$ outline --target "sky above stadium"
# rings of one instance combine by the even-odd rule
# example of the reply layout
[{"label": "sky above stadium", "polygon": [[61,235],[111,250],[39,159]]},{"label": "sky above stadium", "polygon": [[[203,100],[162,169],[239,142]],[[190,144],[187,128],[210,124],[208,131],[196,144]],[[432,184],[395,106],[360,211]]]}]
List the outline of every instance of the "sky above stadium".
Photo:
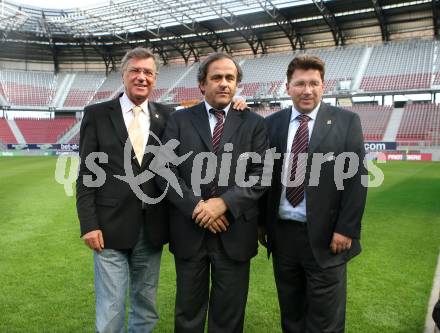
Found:
[{"label": "sky above stadium", "polygon": [[69,0],[70,1],[64,0],[14,0],[14,2],[25,5],[29,5],[35,7],[53,9],[67,9],[85,7],[89,7],[95,5],[108,5],[110,1],[108,0],[77,0],[73,1]]}]

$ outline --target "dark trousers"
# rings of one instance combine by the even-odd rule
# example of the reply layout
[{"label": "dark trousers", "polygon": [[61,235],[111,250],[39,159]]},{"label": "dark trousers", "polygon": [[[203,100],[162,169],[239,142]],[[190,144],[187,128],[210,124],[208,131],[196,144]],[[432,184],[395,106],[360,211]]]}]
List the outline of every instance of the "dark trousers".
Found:
[{"label": "dark trousers", "polygon": [[[189,260],[185,260],[175,257],[177,287],[176,294],[175,317],[175,333],[203,333],[208,309],[208,333],[236,333],[243,332],[244,317],[248,291],[250,261],[240,262],[232,260],[226,255],[219,237],[207,231],[202,247],[197,255]],[[211,277],[211,288],[209,287]]]},{"label": "dark trousers", "polygon": [[273,264],[281,315],[283,333],[344,333],[346,300],[346,264],[334,267],[323,269],[319,267],[313,255],[308,236],[307,225],[300,222],[279,220],[275,229],[274,242]]}]

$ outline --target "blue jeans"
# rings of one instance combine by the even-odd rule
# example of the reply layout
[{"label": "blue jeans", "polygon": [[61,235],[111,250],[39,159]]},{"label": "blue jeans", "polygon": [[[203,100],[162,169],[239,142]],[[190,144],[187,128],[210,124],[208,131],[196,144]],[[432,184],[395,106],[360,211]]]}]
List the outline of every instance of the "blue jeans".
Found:
[{"label": "blue jeans", "polygon": [[144,233],[141,227],[139,240],[133,250],[121,250],[105,249],[101,252],[94,252],[95,287],[96,297],[96,332],[103,333],[119,333],[125,331],[125,314],[127,289],[129,289],[130,306],[128,320],[128,333],[146,333],[152,331],[158,320],[158,313],[156,307],[156,297],[159,275],[160,263],[162,248],[153,247],[145,241]]}]

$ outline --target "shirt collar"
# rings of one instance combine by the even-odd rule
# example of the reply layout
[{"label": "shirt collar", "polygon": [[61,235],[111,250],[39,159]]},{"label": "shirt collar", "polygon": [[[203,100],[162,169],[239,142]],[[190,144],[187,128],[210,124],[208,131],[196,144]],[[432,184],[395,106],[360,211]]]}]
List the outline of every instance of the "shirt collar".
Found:
[{"label": "shirt collar", "polygon": [[[210,115],[209,110],[213,108],[205,99],[204,103],[205,103],[206,110],[208,114],[208,118]],[[231,106],[231,103],[229,103],[226,107],[221,110],[224,110],[225,114],[225,119],[226,117],[228,112]]]},{"label": "shirt collar", "polygon": [[[135,105],[128,97],[125,93],[120,97],[120,102],[122,111],[123,113],[127,113],[131,111]],[[148,99],[147,99],[140,105],[145,113],[149,112],[148,111]]]},{"label": "shirt collar", "polygon": [[[321,104],[321,101],[310,113],[306,114],[306,115],[310,117],[313,121],[316,120],[317,114]],[[296,119],[296,117],[302,114],[302,113],[297,110],[294,105],[292,105],[292,109],[290,121],[291,122]]]}]

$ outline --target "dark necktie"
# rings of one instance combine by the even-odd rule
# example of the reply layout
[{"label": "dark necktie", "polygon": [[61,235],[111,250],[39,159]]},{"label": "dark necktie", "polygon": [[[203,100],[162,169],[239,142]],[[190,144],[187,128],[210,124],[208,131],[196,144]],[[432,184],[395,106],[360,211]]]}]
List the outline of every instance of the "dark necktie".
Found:
[{"label": "dark necktie", "polygon": [[[216,155],[217,154],[220,144],[221,139],[223,132],[224,126],[223,121],[225,113],[224,110],[218,110],[213,108],[208,112],[213,113],[217,120],[217,121],[214,128],[212,136],[212,141],[213,151]],[[217,178],[215,178],[211,184],[210,195],[212,197],[216,197],[218,194]]]},{"label": "dark necktie", "polygon": [[217,120],[217,121],[214,128],[212,136],[212,141],[213,150],[216,155],[219,148],[221,138],[223,133],[224,125],[224,117],[225,113],[224,110],[210,109],[210,113],[214,114]]},{"label": "dark necktie", "polygon": [[[296,131],[294,139],[292,143],[290,158],[291,167],[290,180],[294,181],[296,173],[299,176],[304,175],[307,162],[308,159],[300,160],[298,164],[298,155],[301,153],[307,153],[308,147],[309,133],[308,126],[308,122],[311,118],[306,115],[302,114],[296,117],[296,118],[300,123],[298,130]],[[304,180],[302,183],[296,186],[286,187],[286,199],[290,202],[294,208],[303,200],[304,196]]]}]

